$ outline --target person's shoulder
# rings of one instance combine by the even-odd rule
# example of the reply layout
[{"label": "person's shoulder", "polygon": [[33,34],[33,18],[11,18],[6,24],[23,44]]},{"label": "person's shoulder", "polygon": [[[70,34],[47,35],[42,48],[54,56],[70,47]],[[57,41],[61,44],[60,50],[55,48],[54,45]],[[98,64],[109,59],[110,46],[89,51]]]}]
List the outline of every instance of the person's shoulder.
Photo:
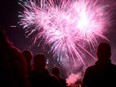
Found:
[{"label": "person's shoulder", "polygon": [[114,67],[116,70],[116,64],[111,64],[113,69]]},{"label": "person's shoulder", "polygon": [[20,53],[21,55],[21,51],[16,47],[12,45],[13,46],[10,46],[11,51],[16,53]]},{"label": "person's shoulder", "polygon": [[113,66],[116,67],[116,64],[114,64],[112,63]]},{"label": "person's shoulder", "polygon": [[61,77],[60,76],[60,80],[65,81],[65,79]]},{"label": "person's shoulder", "polygon": [[51,75],[49,76],[53,79],[57,79],[57,77],[53,75]]},{"label": "person's shoulder", "polygon": [[23,61],[26,62],[26,61],[23,55],[20,50],[16,47],[14,46],[12,46],[10,47],[11,55],[12,53],[14,57],[17,57],[15,58]]},{"label": "person's shoulder", "polygon": [[86,68],[85,72],[86,74],[90,74],[95,73],[96,69],[95,65],[91,65],[93,66],[88,66],[90,67]]},{"label": "person's shoulder", "polygon": [[87,67],[86,71],[87,70],[91,70],[95,69],[95,65],[94,65]]},{"label": "person's shoulder", "polygon": [[59,80],[56,76],[50,75],[50,78],[54,81],[59,81]]}]

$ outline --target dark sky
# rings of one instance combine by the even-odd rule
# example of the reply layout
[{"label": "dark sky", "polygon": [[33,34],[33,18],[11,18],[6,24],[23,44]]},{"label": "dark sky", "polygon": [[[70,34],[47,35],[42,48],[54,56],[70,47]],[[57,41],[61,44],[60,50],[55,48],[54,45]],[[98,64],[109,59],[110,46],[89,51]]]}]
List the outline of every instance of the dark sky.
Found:
[{"label": "dark sky", "polygon": [[[30,49],[31,49],[33,53],[35,53],[35,54],[39,52],[42,52],[42,48],[40,46],[38,49],[37,45],[32,46],[31,45],[30,42],[31,44],[32,42],[32,40],[29,40],[32,38],[26,38],[25,35],[23,28],[19,26],[18,21],[19,23],[18,12],[18,11],[22,11],[23,9],[18,3],[19,0],[0,0],[0,25],[2,25],[2,26],[5,30],[10,40],[14,45],[15,46],[21,50],[22,51],[26,49]],[[15,27],[10,27],[12,26],[17,26]],[[32,47],[30,48],[30,47],[30,46]]]},{"label": "dark sky", "polygon": [[[22,50],[26,47],[28,43],[27,44],[27,39],[25,38],[23,30],[21,29],[20,28],[17,23],[18,23],[18,11],[22,9],[21,8],[18,4],[18,0],[0,0],[0,23],[5,30],[6,30],[7,34],[9,37],[9,38],[14,44],[16,46],[20,49]],[[9,27],[11,26],[18,26],[16,27]]]},{"label": "dark sky", "polygon": [[[20,50],[24,50],[24,49],[28,48],[30,42],[29,39],[25,38],[23,29],[19,29],[22,27],[19,27],[17,23],[18,21],[18,11],[21,10],[22,10],[20,6],[18,4],[18,0],[0,0],[0,26],[1,24],[6,31],[9,38],[14,44],[14,45],[20,49]],[[116,21],[116,14],[114,11],[114,15],[112,17],[113,23],[112,21],[112,26],[109,30],[106,35],[107,37],[110,41],[112,48],[112,54],[113,62],[116,63],[116,23],[115,25]],[[11,27],[9,27],[13,25],[14,25],[18,26],[15,28]],[[112,1],[116,2],[115,0]],[[115,9],[116,7],[116,6],[114,7]],[[36,46],[35,48],[37,49]]]}]

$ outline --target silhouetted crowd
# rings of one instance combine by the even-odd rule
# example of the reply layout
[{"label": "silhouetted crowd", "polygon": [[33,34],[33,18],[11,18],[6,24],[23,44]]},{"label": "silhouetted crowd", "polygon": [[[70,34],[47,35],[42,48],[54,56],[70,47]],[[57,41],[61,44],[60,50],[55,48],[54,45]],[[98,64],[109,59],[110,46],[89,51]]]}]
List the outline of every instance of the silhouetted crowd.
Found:
[{"label": "silhouetted crowd", "polygon": [[[22,52],[11,43],[8,38],[5,32],[1,27],[0,29],[0,87],[66,87],[66,83],[65,79],[63,79],[60,75],[60,71],[58,67],[57,66],[57,70],[55,69],[53,69],[53,75],[50,75],[46,67],[46,59],[44,55],[42,54],[36,54],[33,58],[33,55],[31,51],[29,50],[25,50]],[[32,57],[33,59],[33,65],[32,62]],[[55,75],[54,73],[55,71]]]},{"label": "silhouetted crowd", "polygon": [[[30,50],[25,50],[22,52],[11,43],[8,38],[4,30],[0,26],[0,87],[66,87],[67,85],[66,80],[60,76],[60,70],[57,66],[52,68],[52,73],[51,75],[46,67],[46,59],[44,55],[39,53],[34,56]],[[116,87],[116,65],[112,64],[110,59],[111,57],[111,48],[109,44],[107,43],[101,43],[98,47],[97,51],[97,55],[98,59],[95,64],[96,65],[91,66],[86,69],[82,83],[82,87]],[[33,65],[32,62],[32,58],[33,60]]]}]

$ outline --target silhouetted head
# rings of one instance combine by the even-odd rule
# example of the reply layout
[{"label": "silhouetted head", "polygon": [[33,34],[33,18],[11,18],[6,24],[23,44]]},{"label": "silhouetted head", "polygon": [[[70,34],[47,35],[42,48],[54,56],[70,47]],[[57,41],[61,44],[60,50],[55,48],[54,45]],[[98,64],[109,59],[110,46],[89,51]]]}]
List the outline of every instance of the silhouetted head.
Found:
[{"label": "silhouetted head", "polygon": [[36,54],[34,57],[34,68],[39,69],[44,69],[46,65],[46,60],[44,55],[42,54]]},{"label": "silhouetted head", "polygon": [[59,75],[60,72],[58,67],[53,67],[52,70],[52,74],[55,75]]},{"label": "silhouetted head", "polygon": [[107,43],[100,43],[98,47],[97,52],[98,60],[103,60],[110,59],[111,55],[111,48],[109,44]]},{"label": "silhouetted head", "polygon": [[31,62],[33,56],[31,51],[29,50],[25,50],[21,53],[25,56],[27,62]]}]

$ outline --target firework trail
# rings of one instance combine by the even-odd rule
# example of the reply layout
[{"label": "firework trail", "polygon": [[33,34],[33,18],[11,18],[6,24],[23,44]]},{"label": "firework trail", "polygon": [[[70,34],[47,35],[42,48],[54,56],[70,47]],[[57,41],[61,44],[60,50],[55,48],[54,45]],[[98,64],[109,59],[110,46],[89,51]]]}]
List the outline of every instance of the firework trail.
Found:
[{"label": "firework trail", "polygon": [[[86,47],[88,47],[94,50],[96,45],[98,44],[98,42],[97,38],[101,38],[107,40],[107,39],[103,34],[106,30],[106,25],[108,25],[110,24],[108,13],[106,10],[109,6],[110,5],[104,4],[104,0],[101,1],[97,0],[37,0],[27,0],[27,1],[18,3],[24,8],[24,11],[20,13],[19,18],[20,16],[20,25],[24,28],[26,33],[28,33],[27,37],[35,32],[39,32],[38,33],[34,38],[35,38],[35,43],[39,38],[43,38],[45,43],[45,44],[49,44],[51,48],[50,51],[53,52],[53,56],[58,58],[60,62],[64,63],[65,62],[69,60],[73,61],[73,65],[77,65],[78,61],[84,64],[85,64],[84,59],[85,58],[86,58],[84,53],[88,54],[90,57],[95,59],[92,55],[87,49]],[[34,26],[34,28],[29,28],[32,26]]]}]

